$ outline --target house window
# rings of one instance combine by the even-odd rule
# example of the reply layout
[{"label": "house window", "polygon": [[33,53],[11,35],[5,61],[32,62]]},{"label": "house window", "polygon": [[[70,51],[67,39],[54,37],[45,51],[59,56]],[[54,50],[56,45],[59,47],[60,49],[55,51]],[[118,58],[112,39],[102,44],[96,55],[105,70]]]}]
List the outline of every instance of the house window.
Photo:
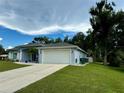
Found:
[{"label": "house window", "polygon": [[75,63],[77,63],[78,59],[77,61],[77,57],[75,60]]},{"label": "house window", "polygon": [[17,53],[13,53],[13,59],[17,59]]},{"label": "house window", "polygon": [[42,50],[40,48],[40,54],[42,54]]}]

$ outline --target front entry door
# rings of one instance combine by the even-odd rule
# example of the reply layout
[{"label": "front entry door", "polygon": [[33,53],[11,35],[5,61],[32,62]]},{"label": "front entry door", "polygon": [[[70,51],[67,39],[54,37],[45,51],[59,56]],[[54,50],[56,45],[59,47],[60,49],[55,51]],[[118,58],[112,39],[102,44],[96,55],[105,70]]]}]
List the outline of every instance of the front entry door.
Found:
[{"label": "front entry door", "polygon": [[32,61],[37,63],[38,61],[38,54],[32,54]]}]

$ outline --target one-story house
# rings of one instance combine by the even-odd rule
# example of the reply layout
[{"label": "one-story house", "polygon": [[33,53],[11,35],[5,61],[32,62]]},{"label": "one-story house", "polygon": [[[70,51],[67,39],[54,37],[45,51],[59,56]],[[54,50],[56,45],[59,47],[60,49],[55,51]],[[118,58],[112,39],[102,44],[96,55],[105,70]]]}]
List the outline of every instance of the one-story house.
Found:
[{"label": "one-story house", "polygon": [[8,58],[8,55],[7,54],[3,54],[1,55],[0,56],[0,60],[4,60]]},{"label": "one-story house", "polygon": [[[30,44],[22,45],[18,46],[12,49],[8,50],[9,51],[8,54],[8,58],[12,60],[15,60],[21,62],[31,62],[45,64],[79,64],[81,60],[81,59],[85,58],[86,60],[87,56],[87,52],[86,52],[80,48],[78,46],[66,43],[62,43],[50,44],[32,43],[28,43]],[[29,53],[29,49],[32,49],[30,48],[35,48],[36,50],[36,52],[31,54]]]}]

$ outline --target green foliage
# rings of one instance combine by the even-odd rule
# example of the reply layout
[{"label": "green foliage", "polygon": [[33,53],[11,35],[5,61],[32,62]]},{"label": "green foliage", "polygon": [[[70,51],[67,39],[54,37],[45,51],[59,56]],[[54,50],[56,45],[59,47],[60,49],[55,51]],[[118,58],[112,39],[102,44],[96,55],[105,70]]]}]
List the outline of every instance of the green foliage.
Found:
[{"label": "green foliage", "polygon": [[[55,43],[64,43],[62,42],[73,44],[79,46],[81,48],[86,50],[87,48],[85,43],[85,39],[86,37],[82,32],[78,32],[78,33],[74,35],[74,36],[70,38],[67,36],[62,40],[60,37],[53,39],[51,39],[47,37],[35,37],[33,41],[31,42],[36,43],[48,44]],[[89,41],[88,40],[88,42],[89,42]]]},{"label": "green foliage", "polygon": [[8,60],[9,61],[0,61],[0,72],[5,71],[6,71],[19,68],[29,66],[27,65],[17,64],[13,62]]},{"label": "green foliage", "polygon": [[28,49],[27,52],[29,55],[34,54],[35,54],[39,51],[35,48],[32,47]]},{"label": "green foliage", "polygon": [[84,64],[88,62],[88,59],[86,58],[80,58],[80,64]]},{"label": "green foliage", "polygon": [[108,58],[109,64],[110,66],[114,66],[118,67],[122,64],[120,63],[124,63],[124,51],[123,51],[119,49],[118,49],[116,50],[115,50],[111,53],[109,54]]},{"label": "green foliage", "polygon": [[69,41],[69,37],[67,35],[64,39],[64,42],[68,43]]},{"label": "green foliage", "polygon": [[5,53],[5,50],[1,44],[0,47],[0,55]]},{"label": "green foliage", "polygon": [[59,43],[63,42],[61,38],[57,37],[59,38],[52,39],[45,36],[44,37],[40,36],[42,37],[35,37],[33,41],[31,42],[33,43],[37,43],[46,44],[55,43]]},{"label": "green foliage", "polygon": [[74,44],[80,47],[80,48],[84,49],[84,45],[85,35],[81,32],[77,33],[72,39],[72,44]]},{"label": "green foliage", "polygon": [[[115,5],[114,2],[109,3],[108,0],[102,0],[98,2],[97,2],[95,7],[92,7],[90,10],[91,17],[90,19],[91,25],[93,29],[92,36],[93,48],[94,48],[93,50],[95,57],[97,52],[97,55],[99,50],[102,52],[100,52],[104,58],[104,62],[106,65],[108,55],[110,55],[108,54],[112,52],[118,47],[116,46],[120,46],[124,45],[124,40],[123,42],[124,36],[123,38],[124,32],[124,12],[122,11],[117,11],[117,13],[114,9]],[[112,53],[114,54],[110,54],[114,56],[115,53]]]},{"label": "green foliage", "polygon": [[48,44],[50,42],[49,38],[45,36],[43,37],[35,37],[33,41],[31,42],[36,43],[42,43],[45,44],[43,43]]},{"label": "green foliage", "polygon": [[93,30],[93,35],[94,43],[96,46],[96,42],[98,46],[101,47],[106,48],[104,49],[108,48],[107,45],[108,47],[107,43],[109,42],[106,42],[111,40],[108,39],[110,34],[113,30],[112,30],[114,25],[116,25],[114,21],[113,23],[114,13],[113,6],[112,4],[107,2],[107,0],[103,0],[101,1],[96,3],[96,7],[92,7],[90,10],[90,13],[92,17],[91,16],[90,20]]},{"label": "green foliage", "polygon": [[61,38],[59,37],[55,39],[55,43],[62,43],[63,42]]},{"label": "green foliage", "polygon": [[[15,62],[15,60],[9,59],[2,59],[4,60],[0,60],[0,61],[7,62]],[[18,62],[17,60],[16,62]]]}]

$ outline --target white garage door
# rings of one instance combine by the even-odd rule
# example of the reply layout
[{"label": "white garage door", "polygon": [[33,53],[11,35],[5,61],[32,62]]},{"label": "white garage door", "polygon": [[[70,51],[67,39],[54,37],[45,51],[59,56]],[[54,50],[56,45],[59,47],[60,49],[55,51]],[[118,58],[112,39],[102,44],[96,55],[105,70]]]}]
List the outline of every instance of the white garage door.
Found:
[{"label": "white garage door", "polygon": [[43,57],[43,63],[46,64],[69,64],[70,54],[70,53],[69,49],[46,49],[48,50],[43,50],[43,55],[42,53]]}]

